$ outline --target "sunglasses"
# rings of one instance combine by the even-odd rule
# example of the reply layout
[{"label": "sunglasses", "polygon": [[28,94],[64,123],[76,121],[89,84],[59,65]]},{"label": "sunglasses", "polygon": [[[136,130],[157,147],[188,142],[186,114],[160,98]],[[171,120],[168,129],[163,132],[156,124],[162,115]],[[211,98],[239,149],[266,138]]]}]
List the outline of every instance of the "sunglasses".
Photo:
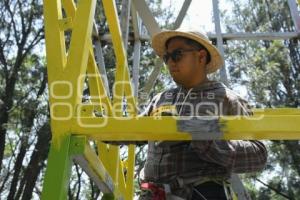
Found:
[{"label": "sunglasses", "polygon": [[165,64],[167,64],[170,58],[175,62],[179,62],[182,58],[184,53],[195,51],[199,51],[196,49],[176,49],[170,53],[167,52],[167,53],[163,55],[163,60]]}]

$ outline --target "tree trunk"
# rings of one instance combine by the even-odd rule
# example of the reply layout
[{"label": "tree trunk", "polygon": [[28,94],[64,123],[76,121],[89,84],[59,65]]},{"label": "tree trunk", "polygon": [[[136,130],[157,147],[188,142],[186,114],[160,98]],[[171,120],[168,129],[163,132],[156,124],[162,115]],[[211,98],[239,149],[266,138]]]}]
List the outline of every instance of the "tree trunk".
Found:
[{"label": "tree trunk", "polygon": [[36,183],[38,177],[41,171],[44,167],[44,163],[48,156],[48,151],[49,151],[51,135],[50,126],[48,122],[46,122],[38,131],[38,137],[37,142],[35,146],[35,151],[32,153],[30,161],[26,170],[23,177],[15,199],[19,199],[22,193],[22,200],[27,200],[32,198],[33,190]]},{"label": "tree trunk", "polygon": [[19,178],[19,175],[21,171],[22,165],[26,152],[26,151],[28,147],[28,140],[27,136],[26,138],[22,140],[27,140],[22,142],[19,153],[18,154],[14,167],[14,171],[13,180],[12,178],[9,194],[7,198],[7,200],[14,200],[15,193],[16,191]]},{"label": "tree trunk", "polygon": [[7,128],[6,130],[6,125],[8,121],[8,113],[6,107],[6,106],[5,102],[0,111],[0,174],[1,172],[2,167],[2,163],[4,156],[5,144],[6,136]]},{"label": "tree trunk", "polygon": [[299,178],[300,176],[300,158],[299,141],[284,141],[284,143],[289,152],[289,156],[290,155],[292,159],[292,163],[291,164],[297,173]]}]

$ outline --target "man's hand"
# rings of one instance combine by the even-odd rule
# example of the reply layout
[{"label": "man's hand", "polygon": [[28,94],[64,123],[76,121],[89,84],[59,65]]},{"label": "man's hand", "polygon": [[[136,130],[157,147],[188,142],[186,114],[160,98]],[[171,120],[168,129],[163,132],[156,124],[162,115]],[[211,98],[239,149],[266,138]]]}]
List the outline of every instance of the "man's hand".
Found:
[{"label": "man's hand", "polygon": [[193,140],[208,140],[221,139],[222,136],[221,127],[219,123],[219,117],[217,116],[211,116],[205,117],[205,115],[202,119],[202,117],[194,117],[190,119],[180,119],[180,117],[177,121],[177,129],[182,132],[187,132],[191,134]]}]

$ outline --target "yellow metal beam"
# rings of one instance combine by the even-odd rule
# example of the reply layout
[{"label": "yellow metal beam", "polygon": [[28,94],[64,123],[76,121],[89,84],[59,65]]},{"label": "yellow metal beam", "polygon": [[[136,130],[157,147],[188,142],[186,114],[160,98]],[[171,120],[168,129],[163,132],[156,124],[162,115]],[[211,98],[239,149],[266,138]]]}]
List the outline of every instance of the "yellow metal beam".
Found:
[{"label": "yellow metal beam", "polygon": [[90,52],[88,65],[87,70],[87,72],[89,87],[91,99],[92,104],[97,105],[102,108],[103,107],[104,112],[105,116],[112,116],[113,113],[112,108],[111,102],[108,96],[107,95],[102,78],[98,70],[97,65],[93,56],[93,50],[91,46],[90,47]]},{"label": "yellow metal beam", "polygon": [[[47,59],[48,80],[49,84],[58,79],[58,74],[62,73],[66,61],[65,42],[64,31],[57,22],[62,19],[62,8],[60,0],[44,0],[44,12],[45,28],[45,32]],[[50,97],[50,103],[52,100],[51,95]]]},{"label": "yellow metal beam", "polygon": [[111,141],[116,140],[155,140],[159,138],[162,140],[166,140],[171,138],[179,140],[188,140],[192,138],[187,134],[183,134],[177,131],[176,122],[175,118],[169,117],[163,117],[162,120],[156,120],[151,117],[145,117],[128,119],[124,118],[112,118],[74,118],[71,128],[72,133],[77,134],[83,134],[101,140]]},{"label": "yellow metal beam", "polygon": [[[109,27],[112,37],[112,41],[116,58],[116,66],[115,81],[113,93],[114,98],[113,101],[113,116],[123,117],[123,107],[124,103],[123,101],[123,97],[126,96],[127,103],[126,104],[131,106],[128,112],[131,116],[135,116],[137,112],[137,108],[131,85],[130,77],[129,72],[126,55],[125,49],[123,44],[120,26],[119,20],[117,14],[116,5],[114,0],[103,0],[102,2]],[[119,153],[119,149],[116,147],[111,147],[111,166],[115,166],[115,171],[112,167],[110,173],[115,181],[120,183],[120,188],[125,189],[125,185],[123,173],[120,167]],[[132,199],[133,192],[127,192],[126,199]],[[133,190],[133,184],[129,184],[130,190],[131,191]],[[134,166],[133,168],[127,170],[130,171],[134,170]],[[131,163],[133,158],[129,158]],[[130,181],[134,181],[130,177]]]},{"label": "yellow metal beam", "polygon": [[[123,120],[125,119],[117,118],[81,118],[78,124],[74,118],[71,129],[74,134],[84,134],[90,137],[102,140],[137,140],[141,141],[146,140],[192,140],[192,134],[178,131],[177,124],[178,120],[172,117],[162,117],[158,119],[151,117],[141,117]],[[223,136],[218,139],[232,140],[237,139],[252,139],[285,140],[300,139],[300,115],[266,115],[264,116],[258,116],[244,117],[240,116],[236,117],[221,117],[219,123],[222,128]],[[89,128],[85,128],[86,125],[90,126],[95,125],[94,127]]]},{"label": "yellow metal beam", "polygon": [[[88,42],[89,55],[88,62],[87,71],[90,91],[91,95],[92,109],[96,109],[97,106],[99,111],[105,110],[105,116],[112,116],[112,106],[110,100],[105,91],[103,82],[97,67],[94,56],[91,38],[87,38]],[[99,143],[99,148],[100,154],[99,156],[100,160],[103,160],[104,164],[107,168],[115,183],[119,182],[118,181],[118,176],[117,172],[119,168],[115,166],[119,159],[119,151],[118,147],[111,146],[108,151],[107,145]],[[75,13],[78,12],[76,6],[73,1],[63,0],[63,4],[66,11],[67,15],[73,18],[75,17]],[[86,78],[84,77],[81,70],[80,84],[80,92],[83,85],[83,80]],[[83,107],[88,115],[92,115],[93,110],[88,110],[86,106]],[[82,112],[79,113],[82,114]]]},{"label": "yellow metal beam", "polygon": [[[59,146],[59,137],[68,133],[69,129],[69,121],[75,114],[77,104],[81,103],[82,99],[83,82],[86,71],[88,56],[88,50],[92,27],[95,8],[95,0],[78,2],[78,7],[74,20],[63,19],[62,14],[62,8],[60,0],[45,0],[44,3],[46,39],[46,45],[48,68],[48,78],[50,102],[51,124],[53,139],[53,144]],[[66,58],[66,52],[64,34],[64,30],[72,21],[72,35],[68,55]],[[72,1],[67,1],[70,5],[75,3]],[[67,25],[61,25],[65,21]]]},{"label": "yellow metal beam", "polygon": [[[103,106],[106,112],[107,117],[112,115],[112,106],[109,98],[107,95],[102,78],[98,70],[94,55],[92,43],[91,38],[89,38],[89,54],[87,70],[89,83],[89,87],[91,94],[91,100],[94,105],[98,105],[102,107]],[[65,10],[67,14],[70,18],[74,20],[75,14],[77,9],[75,4],[74,4],[73,0],[63,0],[62,3]]]},{"label": "yellow metal beam", "polygon": [[118,188],[121,193],[125,196],[126,196],[126,186],[124,172],[125,174],[124,168],[122,164],[122,162],[123,161],[119,160],[118,169],[119,167],[118,174],[119,172],[118,178],[119,176],[118,183]]},{"label": "yellow metal beam", "polygon": [[300,115],[300,109],[290,108],[268,108],[264,109],[253,109],[254,116],[255,115],[261,115],[259,116],[264,115]]},{"label": "yellow metal beam", "polygon": [[119,146],[110,145],[109,148],[108,155],[109,159],[108,161],[109,167],[107,169],[115,184],[119,184],[119,172],[120,152]]},{"label": "yellow metal beam", "polygon": [[67,16],[73,19],[75,18],[76,8],[76,4],[75,6],[74,0],[61,0],[65,11],[66,11]]},{"label": "yellow metal beam", "polygon": [[116,116],[122,116],[123,112],[123,107],[122,109],[123,101],[123,96],[126,96],[127,98],[128,105],[132,106],[130,114],[135,115],[137,111],[136,108],[136,104],[131,85],[129,72],[126,55],[125,49],[123,44],[120,26],[119,20],[117,14],[116,5],[114,0],[103,0],[102,2],[112,38],[112,41],[116,58],[116,71],[115,75],[114,94],[114,108]]},{"label": "yellow metal beam", "polygon": [[300,115],[294,116],[296,115],[267,115],[258,120],[256,117],[236,119],[232,120],[228,117],[229,118],[223,117],[220,122],[226,124],[223,130],[224,134],[224,139],[234,139],[255,140],[259,140],[263,139],[270,140],[300,140]]},{"label": "yellow metal beam", "polygon": [[95,153],[87,143],[83,154],[89,165],[92,169],[98,176],[110,189],[114,195],[115,199],[118,199],[122,197],[123,196],[124,198],[124,193],[121,193],[120,189],[119,191],[119,186],[110,178],[110,174],[108,169],[106,169],[101,161],[97,156]]},{"label": "yellow metal beam", "polygon": [[65,42],[64,30],[65,28],[62,24],[63,20],[61,0],[44,0],[44,9],[45,35],[47,58],[47,65],[49,92],[50,111],[51,117],[52,142],[52,146],[58,150],[62,141],[58,136],[66,135],[69,127],[67,123],[62,123],[61,124],[62,120],[67,120],[71,119],[72,115],[70,115],[72,107],[64,98],[71,93],[72,87],[61,75],[66,65],[67,60]]},{"label": "yellow metal beam", "polygon": [[99,160],[100,158],[103,163],[106,169],[110,168],[109,167],[109,158],[108,154],[109,148],[108,150],[109,146],[108,148],[109,145],[104,143],[100,141],[97,141],[98,154]]},{"label": "yellow metal beam", "polygon": [[133,197],[134,195],[134,184],[135,160],[135,145],[129,145],[128,148],[128,153],[127,168],[126,185],[127,190],[126,193],[126,197]]},{"label": "yellow metal beam", "polygon": [[61,75],[65,80],[70,82],[73,87],[73,91],[71,97],[69,101],[73,107],[74,112],[77,104],[81,103],[82,100],[83,84],[88,62],[90,41],[91,36],[94,17],[95,10],[96,0],[91,0],[89,1],[79,1],[78,6],[74,20],[73,24],[73,29],[72,34],[66,67],[64,71]]}]

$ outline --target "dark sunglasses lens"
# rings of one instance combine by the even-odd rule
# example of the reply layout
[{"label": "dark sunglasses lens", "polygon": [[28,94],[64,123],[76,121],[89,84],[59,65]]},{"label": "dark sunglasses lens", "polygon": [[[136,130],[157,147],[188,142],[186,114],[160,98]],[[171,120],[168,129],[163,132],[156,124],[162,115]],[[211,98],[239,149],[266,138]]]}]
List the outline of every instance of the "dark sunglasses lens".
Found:
[{"label": "dark sunglasses lens", "polygon": [[172,60],[175,62],[181,61],[180,60],[182,57],[182,51],[180,50],[174,50],[171,54]]},{"label": "dark sunglasses lens", "polygon": [[180,50],[175,50],[171,53],[167,53],[164,55],[163,56],[163,60],[165,63],[166,64],[167,64],[170,58],[175,62],[181,61],[180,60],[182,57],[182,51]]}]

